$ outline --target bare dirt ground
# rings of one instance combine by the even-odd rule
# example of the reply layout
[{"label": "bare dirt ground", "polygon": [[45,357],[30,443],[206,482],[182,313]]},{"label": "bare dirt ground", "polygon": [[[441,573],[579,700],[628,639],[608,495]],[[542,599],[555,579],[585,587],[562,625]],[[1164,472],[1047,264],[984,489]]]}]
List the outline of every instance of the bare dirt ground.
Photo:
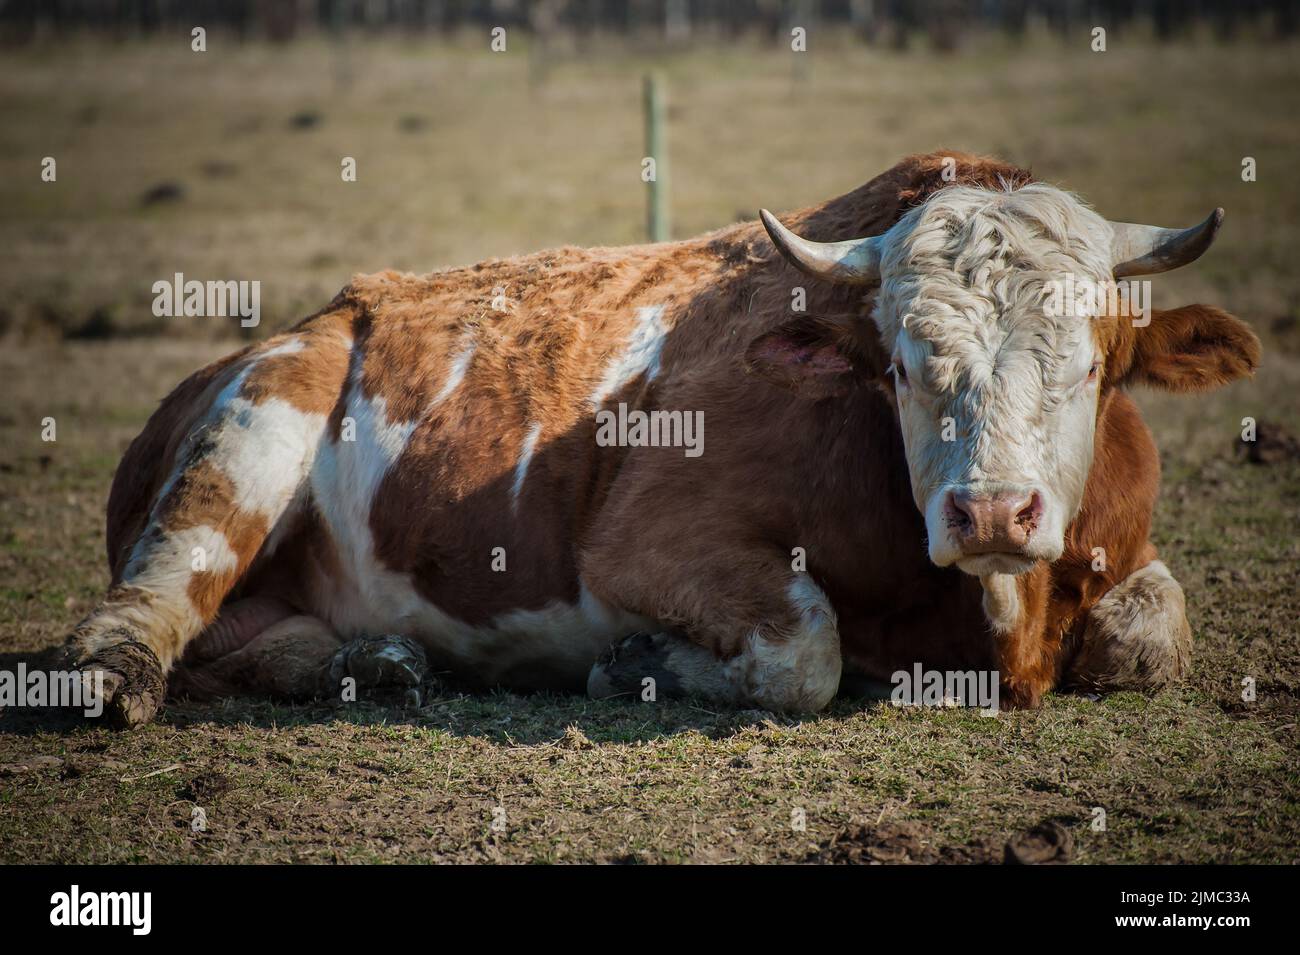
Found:
[{"label": "bare dirt ground", "polygon": [[[1256,379],[1204,397],[1139,394],[1166,467],[1155,541],[1186,591],[1196,650],[1191,678],[1158,696],[1052,697],[1041,711],[988,718],[959,711],[912,711],[843,699],[818,718],[791,719],[691,705],[595,703],[578,697],[437,692],[416,710],[391,702],[281,706],[250,700],[171,705],[156,724],[129,736],[27,710],[0,711],[0,862],[213,861],[1002,861],[1007,841],[1044,822],[1067,830],[1074,861],[1297,862],[1300,839],[1300,587],[1300,462],[1282,438],[1249,458],[1236,450],[1243,417],[1258,418],[1265,434],[1300,433],[1300,282],[1293,272],[1300,204],[1290,165],[1300,143],[1297,49],[1253,43],[1157,48],[1132,37],[1100,55],[1047,42],[1014,49],[992,43],[951,59],[824,43],[803,83],[793,82],[788,52],[746,46],[667,59],[676,234],[689,235],[755,212],[803,205],[854,187],[907,153],[946,146],[999,154],[1080,192],[1111,218],[1189,225],[1217,204],[1229,210],[1221,240],[1200,264],[1154,282],[1158,307],[1199,300],[1234,310],[1262,335],[1266,359]],[[103,509],[116,460],[161,397],[187,373],[233,347],[231,319],[154,319],[151,284],[174,273],[263,280],[263,336],[324,303],[351,273],[391,266],[419,271],[558,244],[616,244],[641,238],[639,56],[576,56],[553,65],[543,86],[530,84],[526,53],[492,56],[477,48],[367,40],[340,51],[324,43],[212,50],[204,57],[155,45],[86,46],[8,55],[0,69],[0,388],[0,670],[44,661],[105,587]],[[41,157],[58,158],[58,183],[39,182]],[[341,183],[340,157],[358,159],[358,182]],[[1240,179],[1245,156],[1257,159],[1257,182]],[[56,419],[57,441],[41,441],[44,418]]]}]

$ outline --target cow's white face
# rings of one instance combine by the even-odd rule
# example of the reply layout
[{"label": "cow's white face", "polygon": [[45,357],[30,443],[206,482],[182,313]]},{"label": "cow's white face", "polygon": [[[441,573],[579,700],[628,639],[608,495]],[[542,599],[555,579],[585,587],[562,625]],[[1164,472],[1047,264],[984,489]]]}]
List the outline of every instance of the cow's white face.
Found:
[{"label": "cow's white face", "polygon": [[884,238],[880,265],[881,289],[872,315],[891,358],[896,400],[915,502],[925,517],[930,558],[939,566],[954,565],[975,575],[1023,573],[1038,560],[1053,561],[1063,552],[1065,529],[1080,507],[1091,462],[1102,361],[1091,315],[1057,307],[1053,291],[1091,281],[1099,288],[1110,278],[1109,225],[1066,193],[1048,186],[1032,185],[1007,194],[969,188],[946,189],[901,220]]},{"label": "cow's white face", "polygon": [[[1111,384],[1142,382],[1178,392],[1204,391],[1251,374],[1259,361],[1259,342],[1243,322],[1217,309],[1193,305],[1160,313],[1152,327],[1129,326],[1114,308],[1114,276],[1154,275],[1192,262],[1210,246],[1223,216],[1220,208],[1197,226],[1180,230],[1104,220],[1067,193],[1043,183],[998,190],[961,186],[941,188],[882,235],[828,242],[805,240],[764,210],[762,221],[778,252],[803,272],[830,283],[880,287],[872,311],[879,342],[892,359],[893,390],[915,502],[926,519],[929,555],[938,566],[955,565],[1005,595],[1007,577],[1063,555],[1066,529],[1080,508],[1092,462],[1099,395],[1109,365]],[[864,347],[855,322],[833,315],[808,314],[757,335],[745,349],[745,368],[814,401],[840,397],[881,371],[874,341]]]}]

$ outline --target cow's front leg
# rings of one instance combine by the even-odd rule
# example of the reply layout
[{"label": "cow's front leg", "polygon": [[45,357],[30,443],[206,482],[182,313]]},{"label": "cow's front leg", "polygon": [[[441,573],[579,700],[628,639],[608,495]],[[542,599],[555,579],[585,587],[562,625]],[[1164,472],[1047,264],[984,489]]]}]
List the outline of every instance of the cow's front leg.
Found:
[{"label": "cow's front leg", "polygon": [[590,671],[587,692],[594,698],[656,699],[662,696],[694,696],[734,705],[793,712],[815,712],[825,707],[837,692],[841,673],[841,652],[836,617],[823,591],[805,574],[795,574],[786,589],[782,612],[747,628],[732,653],[709,644],[708,630],[687,627],[681,632],[637,633],[612,646]]},{"label": "cow's front leg", "polygon": [[1158,689],[1180,678],[1189,667],[1192,636],[1186,617],[1183,591],[1162,561],[1155,560],[1131,572],[1090,608],[1078,652],[1066,670],[1064,682],[1069,688],[1096,691]]},{"label": "cow's front leg", "polygon": [[1000,679],[1000,704],[1003,709],[1034,708],[1040,705],[1042,695],[1052,688],[1056,679],[1056,665],[1061,639],[1061,635],[1048,633],[1046,624],[1051,580],[1048,564],[1040,564],[1027,573],[1017,576],[994,574],[980,578],[984,591],[983,608],[995,641]]}]

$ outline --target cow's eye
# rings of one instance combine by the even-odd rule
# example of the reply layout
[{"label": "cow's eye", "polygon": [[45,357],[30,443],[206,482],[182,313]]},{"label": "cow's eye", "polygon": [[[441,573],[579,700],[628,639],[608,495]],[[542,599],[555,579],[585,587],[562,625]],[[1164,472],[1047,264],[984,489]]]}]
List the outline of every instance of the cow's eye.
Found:
[{"label": "cow's eye", "polygon": [[900,359],[895,358],[892,363],[891,367],[895,375],[897,384],[905,386],[908,384],[908,378],[905,367]]},{"label": "cow's eye", "polygon": [[1098,379],[1100,368],[1100,362],[1096,362],[1091,365],[1088,373],[1087,380],[1089,383],[1094,382]]}]

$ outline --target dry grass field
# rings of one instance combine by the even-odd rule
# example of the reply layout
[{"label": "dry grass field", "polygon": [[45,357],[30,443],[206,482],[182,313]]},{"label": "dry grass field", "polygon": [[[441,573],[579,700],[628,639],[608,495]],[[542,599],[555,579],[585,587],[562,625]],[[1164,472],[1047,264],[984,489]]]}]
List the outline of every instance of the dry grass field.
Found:
[{"label": "dry grass field", "polygon": [[[524,48],[491,55],[482,43],[431,45],[388,39],[236,47],[213,35],[206,55],[175,44],[75,44],[3,54],[0,87],[0,668],[44,660],[105,587],[103,509],[116,460],[159,400],[182,376],[238,344],[235,319],[154,318],[151,285],[174,274],[262,281],[262,336],[323,305],[352,273],[391,267],[419,271],[561,244],[615,245],[642,239],[640,75],[653,65],[669,80],[674,233],[683,237],[770,209],[804,206],[852,188],[908,153],[946,146],[1001,155],[1083,195],[1109,218],[1185,226],[1222,204],[1228,217],[1218,244],[1198,265],[1154,280],[1158,307],[1201,300],[1247,319],[1264,340],[1265,360],[1256,380],[1193,399],[1140,393],[1166,468],[1154,537],[1187,594],[1196,658],[1188,681],[1155,696],[1051,697],[1042,710],[987,719],[959,711],[909,711],[844,699],[816,718],[794,719],[673,702],[652,707],[546,695],[436,693],[416,710],[387,701],[289,706],[244,700],[170,706],[157,723],[129,736],[21,709],[0,712],[0,862],[433,861],[999,861],[1008,838],[1047,820],[1068,828],[1077,862],[1297,862],[1300,842],[1300,460],[1283,446],[1253,463],[1235,451],[1243,416],[1300,433],[1300,196],[1293,169],[1300,142],[1300,49],[1252,42],[1155,47],[1136,37],[1112,37],[1109,53],[1090,53],[1085,33],[1072,48],[1047,39],[1016,48],[989,39],[952,58],[813,40],[806,79],[795,82],[788,51],[745,45],[658,57],[607,50],[558,60],[536,84]],[[44,156],[57,158],[57,182],[39,180]],[[342,157],[357,159],[358,182],[341,181]],[[41,441],[43,418],[57,420],[57,442]],[[1257,160],[1258,181],[1241,181],[1245,156]],[[1106,810],[1105,831],[1091,827],[1095,806]]]}]

